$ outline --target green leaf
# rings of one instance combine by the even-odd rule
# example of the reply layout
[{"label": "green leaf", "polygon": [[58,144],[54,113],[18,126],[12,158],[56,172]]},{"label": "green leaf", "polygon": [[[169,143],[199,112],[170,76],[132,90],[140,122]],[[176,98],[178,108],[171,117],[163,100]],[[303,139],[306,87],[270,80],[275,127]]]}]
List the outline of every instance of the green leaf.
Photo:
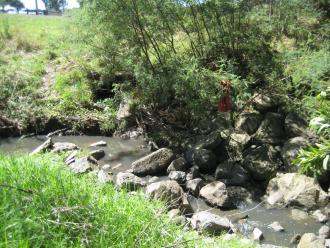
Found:
[{"label": "green leaf", "polygon": [[328,166],[329,159],[330,155],[329,154],[324,158],[323,163],[323,169],[326,170],[327,170]]}]

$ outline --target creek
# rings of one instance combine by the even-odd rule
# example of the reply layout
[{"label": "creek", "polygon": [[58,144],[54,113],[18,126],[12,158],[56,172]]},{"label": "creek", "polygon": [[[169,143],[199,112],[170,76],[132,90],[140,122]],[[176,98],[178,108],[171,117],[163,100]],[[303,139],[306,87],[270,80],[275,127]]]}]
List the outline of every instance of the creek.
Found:
[{"label": "creek", "polygon": [[[249,216],[244,223],[240,224],[240,230],[247,233],[251,232],[250,227],[258,227],[264,233],[264,239],[261,243],[277,245],[279,246],[296,247],[290,243],[291,238],[296,234],[313,233],[317,233],[322,224],[318,223],[313,218],[309,217],[303,220],[296,220],[292,218],[290,209],[267,209],[264,205],[259,202],[254,202],[249,204],[241,205],[238,209],[225,211],[218,209],[212,208],[205,203],[201,198],[192,198],[191,204],[194,212],[206,210],[221,216],[226,216],[234,222],[238,222],[236,217],[243,213]],[[132,162],[148,154],[149,152],[144,143],[143,138],[123,140],[115,137],[91,136],[57,136],[53,137],[53,142],[71,142],[83,149],[92,150],[101,149],[105,151],[106,156],[99,161],[100,166],[106,164],[110,164],[110,170],[114,176],[118,173],[130,169]],[[12,138],[0,139],[0,152],[8,154],[15,153],[30,152],[43,143],[47,139],[44,135],[26,138]],[[279,222],[284,228],[285,232],[275,232],[267,226],[275,221]],[[107,146],[103,147],[88,147],[93,143],[101,140],[107,142]],[[168,176],[160,176],[158,180],[168,179]],[[144,178],[148,180],[150,176]]]}]

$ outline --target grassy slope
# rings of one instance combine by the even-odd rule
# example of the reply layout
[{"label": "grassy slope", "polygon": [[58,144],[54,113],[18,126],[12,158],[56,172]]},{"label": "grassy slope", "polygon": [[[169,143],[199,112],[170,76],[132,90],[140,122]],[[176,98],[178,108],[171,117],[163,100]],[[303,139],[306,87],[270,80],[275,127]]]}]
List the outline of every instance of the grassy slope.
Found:
[{"label": "grassy slope", "polygon": [[[192,231],[183,231],[182,227],[177,226],[170,222],[163,212],[164,206],[159,202],[152,202],[147,200],[141,195],[130,196],[123,191],[116,191],[112,185],[101,185],[91,176],[75,176],[68,169],[64,167],[59,156],[47,154],[33,157],[27,155],[15,156],[0,155],[0,247],[139,247],[162,247],[172,244],[178,244],[174,247],[247,247],[247,245],[240,245],[238,241],[224,242],[220,239],[215,239],[214,243],[208,243],[203,237]],[[195,241],[185,243],[181,242],[195,238]]]},{"label": "grassy slope", "polygon": [[[0,99],[5,102],[4,106],[0,106],[0,111],[3,115],[20,123],[23,129],[32,126],[38,128],[37,123],[41,129],[43,124],[39,120],[47,121],[48,119],[55,118],[67,125],[77,129],[83,129],[94,123],[101,123],[103,130],[107,131],[113,128],[113,118],[115,114],[110,101],[110,106],[102,103],[94,103],[85,68],[89,65],[88,52],[73,36],[75,26],[70,17],[50,17],[42,16],[2,15],[0,17],[0,71],[3,76],[0,80]],[[33,132],[38,130],[28,130]]]}]

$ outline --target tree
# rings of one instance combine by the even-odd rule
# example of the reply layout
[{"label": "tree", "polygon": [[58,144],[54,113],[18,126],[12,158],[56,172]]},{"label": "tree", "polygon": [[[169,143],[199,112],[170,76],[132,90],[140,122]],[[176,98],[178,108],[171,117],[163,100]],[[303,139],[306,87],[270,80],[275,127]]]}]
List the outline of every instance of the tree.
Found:
[{"label": "tree", "polygon": [[60,11],[62,9],[63,12],[65,6],[67,5],[67,1],[65,0],[43,0],[43,2],[44,2],[47,9],[53,9],[57,11]]},{"label": "tree", "polygon": [[11,7],[16,8],[17,13],[23,8],[25,7],[23,3],[19,0],[12,0],[9,4]]}]

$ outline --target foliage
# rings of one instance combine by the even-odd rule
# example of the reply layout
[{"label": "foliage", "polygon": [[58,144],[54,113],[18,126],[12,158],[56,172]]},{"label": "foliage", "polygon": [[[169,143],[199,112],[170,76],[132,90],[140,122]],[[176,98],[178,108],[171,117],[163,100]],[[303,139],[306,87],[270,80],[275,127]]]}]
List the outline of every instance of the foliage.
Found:
[{"label": "foliage", "polygon": [[316,147],[309,147],[308,149],[304,150],[300,150],[296,160],[293,161],[293,165],[294,164],[299,167],[300,172],[309,176],[312,176],[317,177],[322,175],[326,170],[330,170],[330,142],[329,140],[325,140],[322,144],[317,144]]},{"label": "foliage", "polygon": [[67,1],[65,0],[43,0],[44,3],[47,9],[53,9],[59,11],[67,5]]},{"label": "foliage", "polygon": [[224,242],[220,239],[213,239],[212,243],[204,241],[203,237],[194,232],[183,231],[183,228],[172,223],[164,213],[164,207],[163,203],[146,200],[143,194],[129,195],[124,190],[116,191],[114,186],[99,184],[92,175],[78,176],[71,173],[63,164],[60,157],[49,154],[36,156],[20,155],[6,156],[0,154],[0,199],[0,247],[125,247],[161,247],[171,245],[176,246],[182,242],[189,247],[213,247],[217,245],[224,247],[254,247],[254,245],[241,244],[236,240]]}]

